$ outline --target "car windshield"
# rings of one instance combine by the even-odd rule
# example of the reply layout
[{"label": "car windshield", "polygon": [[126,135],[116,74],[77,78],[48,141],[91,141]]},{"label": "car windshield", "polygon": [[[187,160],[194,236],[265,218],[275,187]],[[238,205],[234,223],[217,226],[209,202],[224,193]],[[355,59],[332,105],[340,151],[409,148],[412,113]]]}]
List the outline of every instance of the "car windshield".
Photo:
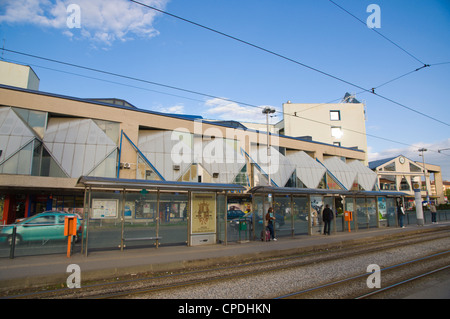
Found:
[{"label": "car windshield", "polygon": [[54,224],[55,222],[55,216],[53,215],[43,215],[27,221],[27,224]]},{"label": "car windshield", "polygon": [[30,223],[30,221],[34,224],[48,223],[49,222],[48,219],[53,219],[54,221],[54,216],[49,214],[56,213],[52,211],[48,211],[50,212],[44,212],[39,214],[43,214],[47,213],[50,215],[46,215],[37,217],[37,215],[35,215],[19,220],[12,224],[17,224]]}]

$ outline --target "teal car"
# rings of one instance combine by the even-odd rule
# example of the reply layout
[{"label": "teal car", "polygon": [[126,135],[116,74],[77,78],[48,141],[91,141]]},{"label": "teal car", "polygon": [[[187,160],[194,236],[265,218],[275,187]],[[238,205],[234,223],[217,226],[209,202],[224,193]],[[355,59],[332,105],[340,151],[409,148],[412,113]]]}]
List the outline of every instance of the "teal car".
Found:
[{"label": "teal car", "polygon": [[62,240],[67,238],[64,234],[64,225],[66,217],[77,217],[77,235],[72,239],[77,242],[81,235],[81,219],[75,214],[56,211],[46,211],[1,228],[0,235],[0,242],[12,244],[13,228],[16,227],[16,245],[23,242],[34,241],[41,241],[44,243],[50,240]]}]

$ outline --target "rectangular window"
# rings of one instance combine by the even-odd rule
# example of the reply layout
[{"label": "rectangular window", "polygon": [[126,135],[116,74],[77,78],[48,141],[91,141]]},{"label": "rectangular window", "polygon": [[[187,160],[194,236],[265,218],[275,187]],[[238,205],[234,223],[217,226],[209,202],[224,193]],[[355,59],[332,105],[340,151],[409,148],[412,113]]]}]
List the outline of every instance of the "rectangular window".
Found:
[{"label": "rectangular window", "polygon": [[331,130],[331,134],[334,138],[339,139],[343,136],[343,133],[341,128],[339,127],[332,127]]},{"label": "rectangular window", "polygon": [[340,121],[341,119],[340,115],[340,111],[338,110],[331,110],[330,113],[330,120],[333,121]]}]

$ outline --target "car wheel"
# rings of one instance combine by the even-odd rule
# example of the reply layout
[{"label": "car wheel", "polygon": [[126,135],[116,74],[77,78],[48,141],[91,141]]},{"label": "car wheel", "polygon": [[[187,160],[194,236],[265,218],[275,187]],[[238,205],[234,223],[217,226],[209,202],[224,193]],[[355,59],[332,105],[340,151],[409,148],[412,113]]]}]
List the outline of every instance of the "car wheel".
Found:
[{"label": "car wheel", "polygon": [[[20,235],[16,235],[15,242],[16,247],[18,245],[22,242],[22,239]],[[10,245],[12,245],[13,240],[12,235],[9,235],[7,239],[7,243]]]}]

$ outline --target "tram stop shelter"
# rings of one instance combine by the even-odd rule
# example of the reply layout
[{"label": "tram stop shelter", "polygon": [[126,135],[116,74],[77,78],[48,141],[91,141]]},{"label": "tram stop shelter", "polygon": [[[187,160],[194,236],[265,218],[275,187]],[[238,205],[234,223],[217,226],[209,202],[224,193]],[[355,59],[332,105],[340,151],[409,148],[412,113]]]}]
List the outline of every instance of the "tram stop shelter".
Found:
[{"label": "tram stop shelter", "polygon": [[[248,191],[252,196],[252,204],[254,215],[253,225],[257,225],[252,236],[259,237],[263,222],[258,223],[263,217],[270,205],[274,208],[275,218],[275,228],[276,236],[315,235],[321,234],[323,229],[322,212],[327,203],[336,215],[332,222],[332,232],[347,231],[380,227],[397,227],[396,205],[404,200],[403,199],[406,194],[401,192],[373,191],[329,189],[294,188],[287,187],[257,186]],[[352,217],[350,221],[345,218],[346,212],[352,212]]]},{"label": "tram stop shelter", "polygon": [[83,176],[77,180],[77,187],[85,188],[84,197],[84,228],[82,240],[82,251],[87,255],[88,250],[111,248],[118,248],[122,250],[127,247],[148,246],[151,242],[157,247],[161,244],[186,244],[190,246],[226,242],[227,193],[243,193],[246,188],[240,185],[232,184],[202,183],[125,179]]}]

